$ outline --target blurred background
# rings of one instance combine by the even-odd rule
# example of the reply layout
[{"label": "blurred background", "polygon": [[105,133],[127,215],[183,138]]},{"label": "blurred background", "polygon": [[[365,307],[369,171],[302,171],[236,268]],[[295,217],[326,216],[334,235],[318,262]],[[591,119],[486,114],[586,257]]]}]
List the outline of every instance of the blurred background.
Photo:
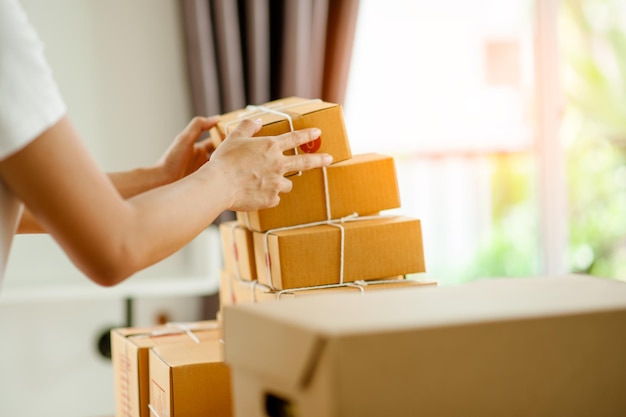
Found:
[{"label": "blurred background", "polygon": [[[40,0],[20,0],[46,46],[46,54],[66,100],[71,118],[104,169],[111,171],[152,164],[195,113],[213,114],[293,94],[321,98],[343,104],[352,153],[378,152],[395,156],[403,206],[397,212],[422,219],[427,275],[445,286],[487,277],[553,275],[574,272],[626,280],[626,3],[622,0],[367,0],[326,1]],[[190,321],[214,317],[222,245],[213,225],[184,249],[119,286],[105,289],[89,283],[47,236],[17,236],[0,297],[0,415],[86,417],[104,416],[113,414],[113,376],[106,350],[108,328],[129,325],[150,325],[165,321]],[[270,64],[254,73],[277,81],[264,89],[229,66],[234,61],[220,43],[219,19],[231,13],[242,17],[237,35],[250,52],[265,33],[274,52],[276,39],[301,39],[323,27],[327,51],[317,49],[315,41],[285,43],[283,55],[266,51]],[[281,21],[266,18],[267,26],[255,27],[259,4],[281,9]],[[208,47],[217,64],[194,71],[194,57],[203,62]],[[292,23],[304,17],[308,32],[303,34]],[[322,56],[332,62],[331,71],[317,66]],[[285,62],[297,64],[299,77],[285,69]],[[214,36],[216,50],[197,41]],[[329,72],[313,88],[308,81]],[[244,64],[253,68],[251,55],[243,54]],[[206,24],[206,13],[213,13],[213,26]]]},{"label": "blurred background", "polygon": [[625,159],[626,97],[626,2],[615,0],[510,0],[504,1],[478,0],[470,2],[447,0],[440,1],[386,2],[362,1],[345,107],[354,147],[395,154],[398,162],[403,200],[403,212],[423,219],[428,271],[444,283],[466,281],[480,277],[523,276],[577,272],[618,279],[626,278],[626,172]]}]

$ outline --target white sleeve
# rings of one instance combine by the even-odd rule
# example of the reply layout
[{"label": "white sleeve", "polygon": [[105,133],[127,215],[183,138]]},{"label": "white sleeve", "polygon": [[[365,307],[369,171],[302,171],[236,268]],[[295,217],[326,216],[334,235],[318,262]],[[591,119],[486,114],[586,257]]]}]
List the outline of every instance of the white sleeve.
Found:
[{"label": "white sleeve", "polygon": [[44,56],[44,47],[35,30],[28,21],[26,14],[17,0],[0,0],[0,160],[19,150],[59,120],[66,113],[66,107]]}]

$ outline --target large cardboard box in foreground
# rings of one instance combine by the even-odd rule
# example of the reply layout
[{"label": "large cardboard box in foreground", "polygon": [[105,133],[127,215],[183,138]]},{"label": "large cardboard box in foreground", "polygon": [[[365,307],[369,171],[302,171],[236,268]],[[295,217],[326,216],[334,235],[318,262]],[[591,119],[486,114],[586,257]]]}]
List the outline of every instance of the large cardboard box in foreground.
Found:
[{"label": "large cardboard box in foreground", "polygon": [[275,207],[254,211],[237,213],[237,217],[242,224],[255,231],[264,231],[276,228],[316,222],[331,219],[337,219],[356,213],[360,215],[368,215],[400,207],[400,196],[396,174],[394,159],[389,156],[373,153],[355,155],[352,159],[334,164],[326,168],[326,179],[322,168],[304,171],[300,176],[291,177],[293,186],[290,192],[281,195],[280,203]]},{"label": "large cardboard box in foreground", "polygon": [[225,359],[232,372],[235,415],[239,417],[284,416],[313,417],[378,417],[382,416],[495,417],[547,416],[552,417],[626,416],[624,389],[626,382],[626,283],[582,276],[548,278],[508,278],[451,286],[371,292],[361,295],[344,295],[305,298],[277,303],[263,303],[228,306],[224,309]]}]

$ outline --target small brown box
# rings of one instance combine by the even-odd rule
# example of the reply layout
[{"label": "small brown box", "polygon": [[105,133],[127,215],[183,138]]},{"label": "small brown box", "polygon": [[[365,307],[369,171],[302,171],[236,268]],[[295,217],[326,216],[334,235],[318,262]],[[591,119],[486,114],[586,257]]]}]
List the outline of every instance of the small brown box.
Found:
[{"label": "small brown box", "polygon": [[255,301],[259,302],[277,300],[286,300],[295,298],[325,296],[349,293],[363,293],[372,291],[399,290],[418,287],[426,287],[438,285],[435,281],[422,281],[395,277],[385,279],[372,281],[358,281],[354,284],[334,287],[324,287],[320,288],[312,287],[296,291],[292,290],[270,291],[261,286],[256,286],[255,297]]},{"label": "small brown box", "polygon": [[248,212],[237,212],[238,221],[253,231],[266,231],[271,229],[320,221],[340,218],[356,213],[360,215],[368,215],[400,207],[400,197],[393,157],[372,153],[357,155],[348,160],[334,164],[326,168],[326,180],[322,168],[305,171],[299,176],[290,176],[293,186],[290,192],[281,195],[281,200],[277,207]]},{"label": "small brown box", "polygon": [[[332,225],[324,225],[264,233],[255,232],[253,236],[255,249],[258,282],[278,290],[340,283],[341,266],[343,261],[343,282],[377,279],[415,273],[425,272],[423,246],[420,220],[401,216],[374,216],[369,218]],[[344,246],[342,251],[341,243],[342,228],[344,232]]]},{"label": "small brown box", "polygon": [[[290,97],[266,103],[261,106],[253,106],[221,115],[219,123],[209,131],[214,145],[218,146],[231,131],[242,121],[246,119],[261,119],[262,127],[254,136],[273,136],[283,134],[291,131],[290,120],[294,130],[317,127],[322,131],[320,138],[297,149],[297,153],[327,153],[333,156],[334,163],[348,159],[352,157],[344,120],[343,111],[340,105],[319,100],[296,97]],[[294,150],[285,152],[287,154],[295,154]]]},{"label": "small brown box", "polygon": [[381,290],[400,289],[437,285],[437,281],[431,280],[406,279],[402,276],[392,277],[379,280],[359,281],[342,286],[328,287],[310,287],[298,290],[273,290],[265,285],[252,281],[239,280],[222,269],[221,275],[220,300],[221,309],[228,305],[273,301],[312,296],[324,296],[342,293],[362,293]]},{"label": "small brown box", "polygon": [[149,351],[152,346],[190,342],[192,336],[185,331],[183,327],[190,329],[194,337],[200,340],[216,340],[221,337],[218,331],[218,323],[212,320],[185,324],[185,326],[175,326],[163,325],[141,328],[132,327],[112,329],[111,334],[112,362],[113,366],[115,401],[115,417],[151,417],[148,407],[149,395],[149,367],[148,363]]},{"label": "small brown box", "polygon": [[166,416],[203,417],[207,416],[222,417],[229,417],[233,415],[232,404],[230,370],[223,360],[223,342],[214,340],[197,343],[157,346],[151,349],[149,358],[150,372],[150,406],[158,416]]}]

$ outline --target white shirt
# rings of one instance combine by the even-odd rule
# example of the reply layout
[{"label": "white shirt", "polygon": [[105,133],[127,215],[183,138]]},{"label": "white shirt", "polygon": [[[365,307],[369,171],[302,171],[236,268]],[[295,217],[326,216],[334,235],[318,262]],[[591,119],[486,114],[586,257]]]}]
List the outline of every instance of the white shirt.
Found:
[{"label": "white shirt", "polygon": [[[55,124],[66,113],[66,107],[44,56],[43,44],[28,19],[18,0],[0,0],[0,161],[23,148],[48,128]],[[21,203],[0,179],[0,285],[5,271],[12,240],[21,214]]]}]

